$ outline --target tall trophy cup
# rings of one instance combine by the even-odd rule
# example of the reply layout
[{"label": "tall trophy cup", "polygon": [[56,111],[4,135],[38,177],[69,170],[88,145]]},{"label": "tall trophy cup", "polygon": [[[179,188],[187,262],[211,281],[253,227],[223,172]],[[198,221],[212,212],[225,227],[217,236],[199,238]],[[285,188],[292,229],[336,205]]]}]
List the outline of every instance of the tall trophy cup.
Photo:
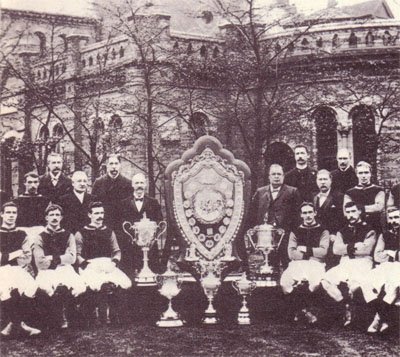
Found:
[{"label": "tall trophy cup", "polygon": [[205,275],[201,277],[201,284],[209,303],[204,315],[203,322],[205,324],[216,324],[217,322],[216,311],[213,305],[213,301],[218,290],[221,284],[221,281],[219,277],[217,277],[213,271],[208,271]]},{"label": "tall trophy cup", "polygon": [[[165,232],[167,225],[166,221],[161,221],[158,225],[155,221],[150,221],[144,213],[144,217],[139,222],[135,222],[133,225],[129,222],[125,221],[122,226],[125,233],[129,235],[134,243],[135,243],[143,250],[143,268],[135,278],[135,280],[138,286],[147,286],[156,285],[156,276],[149,267],[148,262],[148,253],[154,242]],[[157,229],[160,232],[156,235]]]},{"label": "tall trophy cup", "polygon": [[238,293],[238,294],[242,296],[242,305],[239,311],[238,316],[238,324],[243,325],[250,325],[250,319],[249,310],[247,306],[247,298],[253,291],[256,287],[256,282],[247,279],[246,274],[247,273],[243,273],[242,277],[238,280],[232,282],[233,286]]},{"label": "tall trophy cup", "polygon": [[168,305],[168,309],[163,313],[160,319],[157,323],[157,326],[162,327],[178,327],[183,326],[183,321],[179,317],[178,313],[172,309],[172,299],[180,293],[182,281],[180,275],[172,270],[171,269],[168,263],[168,268],[166,272],[161,275],[157,275],[156,279],[160,294],[167,298],[169,301]]}]

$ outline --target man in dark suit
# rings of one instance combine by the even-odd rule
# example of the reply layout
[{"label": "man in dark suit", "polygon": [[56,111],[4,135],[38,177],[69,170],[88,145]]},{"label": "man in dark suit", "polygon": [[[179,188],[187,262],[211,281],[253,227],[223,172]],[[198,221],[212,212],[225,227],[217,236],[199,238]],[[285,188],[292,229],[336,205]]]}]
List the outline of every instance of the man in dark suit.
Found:
[{"label": "man in dark suit", "polygon": [[286,234],[279,248],[279,252],[281,257],[282,263],[286,266],[289,260],[287,252],[288,236],[289,232],[298,226],[300,220],[299,213],[299,209],[301,202],[301,198],[297,189],[288,185],[284,184],[284,175],[283,168],[277,164],[271,164],[269,171],[269,178],[270,184],[259,188],[254,195],[252,200],[248,217],[248,228],[265,223],[273,225],[284,230]]},{"label": "man in dark suit", "polygon": [[114,231],[120,229],[121,229],[120,224],[121,201],[131,196],[133,190],[129,179],[120,174],[121,168],[121,163],[120,158],[116,155],[112,155],[108,157],[106,164],[107,166],[107,173],[95,181],[92,190],[93,201],[101,201],[104,205],[105,213],[105,224]]},{"label": "man in dark suit", "polygon": [[51,153],[48,157],[48,173],[40,177],[39,185],[38,189],[38,193],[46,197],[54,204],[58,204],[60,197],[72,191],[72,186],[71,179],[64,175],[62,172],[63,161],[61,155],[56,153]]},{"label": "man in dark suit", "polygon": [[90,222],[88,215],[89,210],[89,206],[92,200],[91,195],[87,192],[88,178],[85,172],[81,171],[75,171],[72,176],[73,192],[66,194],[60,198],[60,204],[64,211],[64,217],[62,223],[62,227],[74,234]]},{"label": "man in dark suit", "polygon": [[339,191],[344,194],[348,190],[353,187],[357,185],[358,181],[354,168],[350,165],[350,161],[351,157],[349,150],[345,148],[338,149],[337,156],[338,168],[332,171],[332,189],[335,191]]},{"label": "man in dark suit", "polygon": [[330,234],[336,234],[346,223],[343,212],[343,202],[344,194],[339,191],[336,191],[331,188],[332,182],[332,177],[328,170],[323,169],[317,172],[317,179],[316,181],[320,191],[314,197],[313,202],[317,212],[317,221],[328,230]]},{"label": "man in dark suit", "polygon": [[[132,177],[132,181],[133,195],[132,195],[121,202],[121,224],[126,221],[132,224],[141,220],[146,214],[146,218],[157,223],[163,220],[160,203],[156,199],[149,196],[145,193],[147,186],[147,180],[143,173],[138,173]],[[136,244],[132,244],[129,237],[125,234],[124,235],[120,245],[122,254],[121,267],[129,273],[132,273],[132,268],[135,270],[140,270],[143,265],[143,255],[141,250]],[[152,270],[155,271],[159,270],[158,257],[158,246],[155,242],[149,253],[149,265]]]},{"label": "man in dark suit", "polygon": [[46,197],[38,194],[39,176],[34,172],[30,172],[24,175],[24,180],[25,192],[17,197],[14,201],[18,208],[17,226],[21,227],[46,226],[45,215],[45,211],[49,203],[49,199]]},{"label": "man in dark suit", "polygon": [[316,185],[316,172],[308,166],[309,155],[308,150],[304,145],[297,145],[294,149],[295,158],[296,162],[296,167],[291,170],[286,174],[284,182],[287,185],[297,188],[302,199],[302,201],[311,202],[313,197],[313,193],[318,192],[318,188]]}]

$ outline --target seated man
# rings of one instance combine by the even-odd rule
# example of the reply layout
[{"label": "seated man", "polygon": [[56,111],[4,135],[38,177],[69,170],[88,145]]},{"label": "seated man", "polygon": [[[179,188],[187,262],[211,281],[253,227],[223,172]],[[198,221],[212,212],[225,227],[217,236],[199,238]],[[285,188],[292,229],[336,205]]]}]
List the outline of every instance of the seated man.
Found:
[{"label": "seated man", "polygon": [[1,336],[10,336],[15,327],[19,327],[31,336],[39,334],[41,331],[27,325],[23,320],[25,308],[31,304],[30,300],[34,297],[37,290],[37,285],[29,270],[32,270],[30,265],[32,257],[31,246],[32,245],[25,232],[16,228],[17,211],[17,207],[13,202],[8,202],[3,205],[1,209],[1,214],[2,224],[0,230],[0,299],[2,307],[4,311],[3,319],[7,319],[9,322],[1,332]]},{"label": "seated man", "polygon": [[108,293],[116,287],[127,289],[131,287],[131,281],[121,270],[117,268],[121,259],[121,253],[114,231],[103,225],[104,219],[104,205],[100,202],[94,202],[89,205],[89,212],[90,224],[86,226],[76,233],[77,255],[77,262],[80,268],[79,271],[82,278],[86,284],[95,294],[88,294],[85,305],[86,311],[89,314],[88,319],[92,316],[97,304],[101,322],[109,322],[109,308],[107,298]]},{"label": "seated man", "polygon": [[[310,293],[314,292],[320,285],[321,280],[325,273],[325,265],[324,261],[328,250],[330,240],[329,231],[324,228],[316,222],[316,213],[314,204],[306,202],[301,205],[300,212],[303,223],[296,229],[290,233],[288,247],[288,254],[291,261],[287,269],[283,272],[280,283],[284,293],[290,295],[290,307],[296,306],[295,321],[299,321],[299,314],[304,314],[308,322],[312,324],[316,322],[317,318],[307,309],[311,302]],[[305,283],[309,285],[307,290],[300,288],[305,286]]]},{"label": "seated man", "polygon": [[55,327],[68,328],[68,322],[65,315],[65,310],[68,304],[72,303],[70,293],[75,297],[85,292],[86,286],[80,276],[77,274],[72,266],[75,262],[76,258],[76,245],[74,236],[60,227],[63,212],[61,207],[57,205],[51,205],[45,210],[47,225],[45,230],[39,234],[34,246],[34,257],[38,270],[38,274],[36,278],[39,288],[45,292],[48,297],[45,302],[47,304],[47,310],[53,316],[49,316],[48,320],[53,322],[55,326],[48,327]]},{"label": "seated man", "polygon": [[399,289],[400,283],[400,208],[392,206],[387,209],[388,230],[380,235],[375,249],[374,258],[377,263],[379,263],[371,273],[365,276],[365,281],[361,286],[366,302],[372,304],[376,313],[373,321],[367,331],[371,333],[383,332],[389,328],[389,322],[391,314],[392,306],[400,303]]},{"label": "seated man", "polygon": [[[341,256],[340,264],[327,271],[321,283],[328,295],[338,302],[344,303],[345,309],[345,321],[344,326],[348,326],[352,321],[352,299],[356,290],[358,289],[366,274],[369,274],[373,266],[372,254],[376,241],[376,233],[373,228],[361,219],[362,209],[351,201],[345,204],[345,214],[348,224],[338,232],[334,241],[333,250],[334,254]],[[341,291],[340,287],[341,282],[348,287]]]}]

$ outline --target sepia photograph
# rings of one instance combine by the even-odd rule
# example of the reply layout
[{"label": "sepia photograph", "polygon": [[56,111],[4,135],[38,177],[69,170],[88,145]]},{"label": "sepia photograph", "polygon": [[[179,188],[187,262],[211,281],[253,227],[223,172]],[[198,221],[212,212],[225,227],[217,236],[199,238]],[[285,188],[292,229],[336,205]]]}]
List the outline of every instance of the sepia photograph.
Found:
[{"label": "sepia photograph", "polygon": [[400,355],[400,0],[0,0],[0,355],[4,357],[125,356],[312,357],[391,357]]}]

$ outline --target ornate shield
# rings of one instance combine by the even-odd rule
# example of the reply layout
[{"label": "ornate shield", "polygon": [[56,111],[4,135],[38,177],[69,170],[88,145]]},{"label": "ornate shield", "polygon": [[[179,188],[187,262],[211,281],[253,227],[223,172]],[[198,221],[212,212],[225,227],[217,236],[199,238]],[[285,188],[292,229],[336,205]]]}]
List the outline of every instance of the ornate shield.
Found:
[{"label": "ornate shield", "polygon": [[250,197],[250,170],[244,162],[235,159],[232,153],[222,148],[221,144],[216,138],[209,136],[203,136],[196,141],[193,148],[185,152],[180,159],[173,162],[166,168],[166,194],[167,208],[170,220],[174,222],[183,244],[181,244],[187,251],[191,250],[192,258],[210,261],[222,258],[228,249],[234,250],[234,242],[242,228],[244,217]]}]

